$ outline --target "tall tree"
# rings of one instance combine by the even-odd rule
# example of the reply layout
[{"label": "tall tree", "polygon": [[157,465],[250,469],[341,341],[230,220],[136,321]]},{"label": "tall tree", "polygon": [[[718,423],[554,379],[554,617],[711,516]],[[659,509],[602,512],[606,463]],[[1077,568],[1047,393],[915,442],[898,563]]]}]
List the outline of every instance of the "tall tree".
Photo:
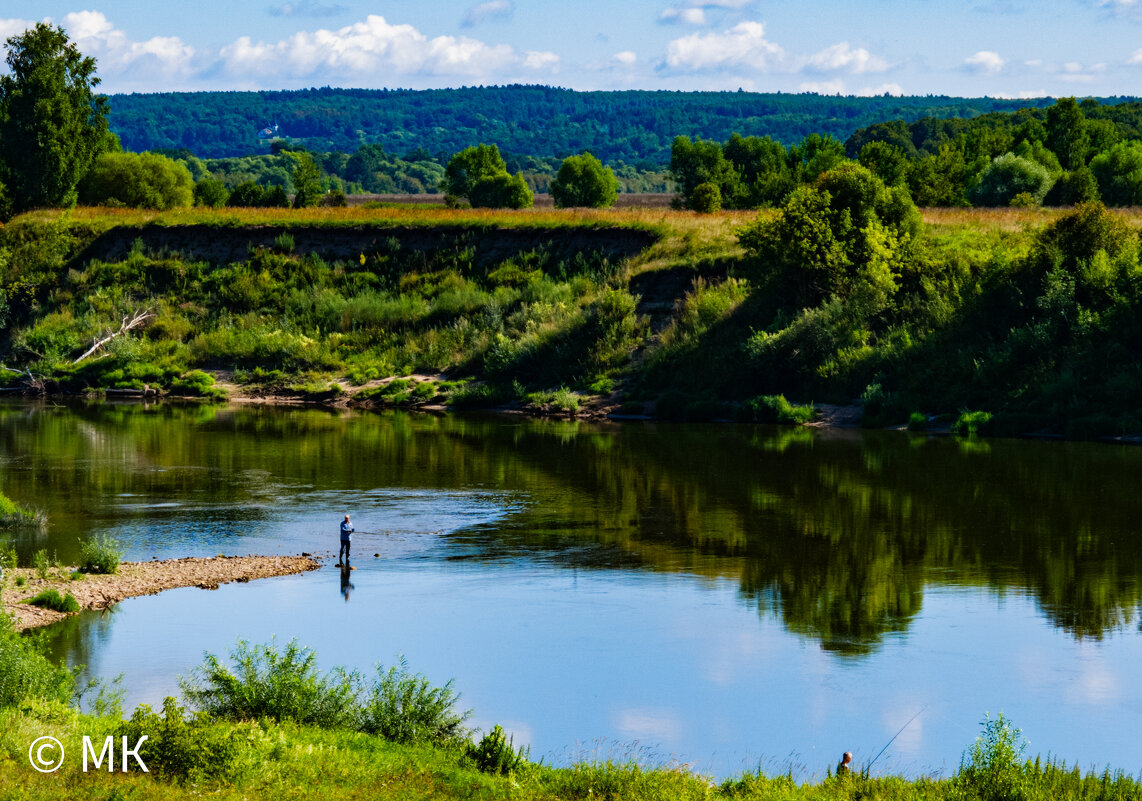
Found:
[{"label": "tall tree", "polygon": [[95,75],[96,61],[81,54],[62,28],[39,22],[33,27],[6,40],[9,75],[0,76],[0,171],[16,213],[32,208],[74,205],[77,198],[76,187],[100,152],[114,148],[114,139],[107,129],[108,98],[93,92],[100,81]]},{"label": "tall tree", "polygon": [[1055,154],[1064,168],[1068,170],[1074,170],[1085,165],[1090,142],[1085,122],[1085,115],[1074,97],[1057,99],[1056,104],[1047,110],[1047,145]]}]

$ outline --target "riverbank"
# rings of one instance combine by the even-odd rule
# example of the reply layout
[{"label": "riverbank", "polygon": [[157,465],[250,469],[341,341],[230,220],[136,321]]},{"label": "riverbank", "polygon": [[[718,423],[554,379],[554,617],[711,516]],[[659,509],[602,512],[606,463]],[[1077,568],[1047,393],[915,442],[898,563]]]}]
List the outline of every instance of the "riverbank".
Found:
[{"label": "riverbank", "polygon": [[34,568],[22,568],[6,571],[2,608],[11,618],[15,629],[19,631],[49,625],[65,618],[68,614],[26,603],[43,591],[54,589],[61,595],[72,594],[81,610],[105,609],[127,598],[156,594],[165,590],[184,587],[216,589],[222,584],[301,573],[319,568],[321,563],[311,555],[294,556],[222,556],[207,558],[192,557],[144,562],[123,562],[116,573],[107,575],[77,574],[75,568],[62,566],[49,568],[47,578],[42,578]]},{"label": "riverbank", "polygon": [[[1129,437],[1142,429],[1134,398],[1142,382],[1136,307],[1142,307],[1136,211],[1015,209],[925,210],[886,262],[884,282],[853,295],[810,293],[793,274],[774,273],[755,242],[775,219],[771,210],[704,215],[663,209],[505,211],[358,207],[353,209],[149,212],[90,208],[23,215],[0,229],[0,289],[11,301],[0,394],[118,399],[182,397],[337,407],[495,410],[549,417],[771,422],[777,397],[827,408],[859,408],[866,426],[890,429],[924,417],[928,430],[969,411],[980,434],[1091,439]],[[1071,229],[1105,233],[1084,239]],[[1107,246],[1091,252],[1088,239]]]}]

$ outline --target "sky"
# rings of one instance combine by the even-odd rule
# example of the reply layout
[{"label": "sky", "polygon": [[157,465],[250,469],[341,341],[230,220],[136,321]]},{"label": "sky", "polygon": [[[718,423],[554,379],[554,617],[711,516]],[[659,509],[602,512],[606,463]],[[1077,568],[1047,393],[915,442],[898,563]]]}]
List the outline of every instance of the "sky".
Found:
[{"label": "sky", "polygon": [[554,85],[582,90],[624,89],[719,90],[1014,97],[1142,95],[1142,0],[738,0],[341,0],[192,0],[176,3],[142,0],[0,0],[0,38],[10,36],[43,19],[64,27],[83,52],[97,58],[102,91],[110,93],[203,90],[289,89],[316,86],[379,88],[426,88],[521,83]]}]

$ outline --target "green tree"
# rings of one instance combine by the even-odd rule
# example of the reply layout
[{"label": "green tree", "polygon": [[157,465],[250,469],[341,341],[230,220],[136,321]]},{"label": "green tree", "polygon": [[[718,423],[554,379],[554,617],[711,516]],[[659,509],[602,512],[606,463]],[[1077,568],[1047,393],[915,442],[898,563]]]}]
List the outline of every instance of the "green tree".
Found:
[{"label": "green tree", "polygon": [[710,181],[697,185],[691,194],[688,205],[691,209],[700,213],[714,213],[720,211],[722,207],[722,197],[718,186]]},{"label": "green tree", "polygon": [[951,207],[967,205],[965,190],[968,174],[968,169],[963,152],[952,143],[945,143],[940,145],[936,154],[925,156],[912,163],[908,176],[908,186],[915,203],[922,207]]},{"label": "green tree", "polygon": [[453,155],[445,169],[445,174],[441,184],[442,190],[449,195],[469,198],[473,189],[478,182],[485,179],[491,179],[508,174],[506,165],[496,145],[479,144],[465,149]]},{"label": "green tree", "polygon": [[93,93],[100,80],[95,76],[96,60],[82,55],[61,28],[38,22],[34,27],[7,40],[8,74],[0,77],[0,178],[5,183],[15,213],[33,208],[74,205],[77,199],[76,186],[99,154],[112,147],[115,140],[108,134],[108,98]]},{"label": "green tree", "polygon": [[534,199],[532,194],[521,174],[511,175],[505,171],[493,176],[481,178],[472,187],[468,195],[469,201],[473,207],[521,209],[531,207]]},{"label": "green tree", "polygon": [[883,307],[896,289],[896,277],[911,243],[921,228],[919,213],[905,189],[888,187],[868,169],[850,161],[822,175],[814,185],[800,187],[792,193],[775,217],[763,219],[741,230],[738,237],[760,274],[789,306],[813,306],[825,298],[862,296],[871,312]]},{"label": "green tree", "polygon": [[972,199],[977,205],[988,206],[1008,206],[1017,195],[1028,193],[1037,205],[1041,204],[1055,180],[1047,168],[1035,161],[1008,153],[994,159],[982,173],[978,182],[971,192]]},{"label": "green tree", "polygon": [[859,155],[859,163],[869,169],[888,186],[901,186],[906,185],[909,167],[909,159],[903,150],[896,146],[882,141],[870,141],[861,148]]},{"label": "green tree", "polygon": [[783,145],[769,137],[743,137],[735,132],[723,149],[726,158],[730,161],[738,175],[738,195],[723,199],[730,208],[753,208],[776,205],[783,201],[796,184],[788,162],[788,153]]},{"label": "green tree", "polygon": [[303,208],[316,206],[322,197],[321,182],[321,171],[314,159],[309,153],[302,151],[289,152],[290,157],[294,160],[294,168],[291,176],[295,193],[293,201],[293,208]]},{"label": "green tree", "polygon": [[1055,105],[1047,109],[1047,146],[1054,152],[1065,169],[1072,170],[1085,165],[1090,142],[1085,123],[1084,114],[1074,97],[1058,99]]},{"label": "green tree", "polygon": [[573,207],[603,208],[612,206],[615,201],[619,184],[612,169],[603,165],[594,155],[586,152],[580,155],[568,157],[563,161],[555,178],[549,186],[556,208]]},{"label": "green tree", "polygon": [[122,205],[139,208],[164,209],[193,205],[195,187],[190,172],[183,163],[155,153],[102,153],[96,160],[78,187],[80,199],[87,205]]},{"label": "green tree", "polygon": [[1094,157],[1091,161],[1089,167],[1095,178],[1103,201],[1111,206],[1125,206],[1142,205],[1142,142],[1121,142],[1109,150]]},{"label": "green tree", "polygon": [[224,184],[219,180],[208,175],[195,183],[194,190],[194,199],[195,205],[216,208],[226,205],[229,194]]},{"label": "green tree", "polygon": [[670,169],[673,178],[678,185],[683,205],[687,208],[692,208],[693,194],[697,186],[707,183],[716,185],[723,199],[737,197],[740,193],[740,177],[733,164],[726,158],[723,148],[718,142],[699,140],[692,142],[685,135],[674,138],[671,153]]}]

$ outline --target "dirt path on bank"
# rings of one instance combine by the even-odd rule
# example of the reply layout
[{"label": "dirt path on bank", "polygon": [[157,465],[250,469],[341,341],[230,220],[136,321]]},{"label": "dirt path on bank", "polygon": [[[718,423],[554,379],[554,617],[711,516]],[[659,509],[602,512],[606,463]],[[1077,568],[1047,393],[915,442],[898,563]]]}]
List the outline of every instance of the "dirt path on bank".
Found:
[{"label": "dirt path on bank", "polygon": [[[62,596],[69,592],[75,597],[82,609],[104,609],[126,598],[159,593],[164,590],[182,587],[198,587],[204,589],[217,589],[220,584],[300,573],[319,568],[321,563],[311,555],[295,556],[223,556],[207,558],[192,557],[137,563],[125,562],[120,565],[118,573],[110,575],[86,575],[76,580],[70,580],[71,567],[54,567],[46,580],[40,578],[33,568],[21,568],[5,572],[3,591],[3,608],[12,618],[14,627],[19,631],[51,624],[65,618],[67,614],[22,603],[49,588],[55,588]],[[25,586],[14,586],[18,577],[25,579]]]}]

